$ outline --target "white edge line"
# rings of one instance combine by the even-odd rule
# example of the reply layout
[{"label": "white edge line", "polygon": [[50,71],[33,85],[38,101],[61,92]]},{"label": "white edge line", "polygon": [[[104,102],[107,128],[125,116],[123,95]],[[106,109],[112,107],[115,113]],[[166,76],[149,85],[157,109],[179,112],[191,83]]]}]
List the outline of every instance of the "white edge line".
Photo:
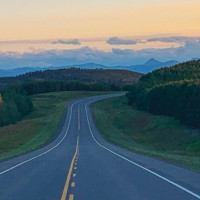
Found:
[{"label": "white edge line", "polygon": [[46,154],[58,147],[63,141],[67,135],[68,133],[69,128],[71,123],[72,111],[75,103],[80,102],[78,101],[74,102],[71,106],[70,111],[70,116],[68,126],[66,131],[63,137],[56,145],[44,152],[38,155],[24,161],[19,163],[16,165],[14,165],[14,166],[7,169],[1,172],[0,171],[0,175],[4,174],[20,166],[33,160]]},{"label": "white edge line", "polygon": [[85,105],[86,116],[89,127],[90,132],[94,141],[101,147],[115,155],[119,157],[136,166],[150,173],[167,182],[188,193],[193,196],[197,198],[198,199],[200,199],[200,195],[197,194],[176,183],[156,173],[136,163],[121,155],[104,146],[98,142],[94,136],[93,131],[92,133],[91,127],[88,116],[87,107],[89,103],[90,105],[90,102]]},{"label": "white edge line", "polygon": [[80,131],[80,106],[81,102],[78,106],[78,131]]}]

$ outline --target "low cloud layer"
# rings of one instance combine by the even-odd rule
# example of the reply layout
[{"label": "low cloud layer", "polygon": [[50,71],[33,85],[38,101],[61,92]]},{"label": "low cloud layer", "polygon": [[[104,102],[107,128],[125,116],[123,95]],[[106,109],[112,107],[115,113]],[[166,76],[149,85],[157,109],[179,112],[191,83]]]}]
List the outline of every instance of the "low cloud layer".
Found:
[{"label": "low cloud layer", "polygon": [[61,40],[53,41],[52,44],[67,44],[70,45],[68,44],[74,45],[78,45],[82,44],[78,41],[80,40],[74,39],[70,40]]},{"label": "low cloud layer", "polygon": [[176,36],[171,36],[167,37],[156,37],[150,38],[146,41],[149,42],[158,42],[156,41],[168,43],[174,42],[181,43],[185,43],[189,41],[198,41],[196,42],[200,41],[200,37],[192,37]]},{"label": "low cloud layer", "polygon": [[[93,48],[87,46],[75,49],[61,50],[41,50],[33,49],[32,52],[26,53],[20,53],[8,51],[6,52],[0,52],[0,68],[3,69],[22,67],[35,67],[58,66],[64,66],[76,64],[91,63],[97,63],[109,66],[122,66],[129,65],[142,64],[152,57],[161,61],[174,60],[181,61],[179,62],[190,60],[194,58],[200,58],[200,38],[178,37],[164,37],[162,38],[157,38],[157,41],[161,41],[161,40],[166,42],[172,40],[177,42],[179,41],[182,45],[178,47],[164,48],[163,49],[151,48],[139,50],[135,50],[128,48],[126,49],[114,48],[110,51],[106,51],[100,50]],[[150,41],[153,39],[149,39]]]},{"label": "low cloud layer", "polygon": [[108,44],[113,45],[133,45],[138,43],[140,41],[136,40],[128,39],[124,39],[116,37],[112,37],[108,39],[107,42]]}]

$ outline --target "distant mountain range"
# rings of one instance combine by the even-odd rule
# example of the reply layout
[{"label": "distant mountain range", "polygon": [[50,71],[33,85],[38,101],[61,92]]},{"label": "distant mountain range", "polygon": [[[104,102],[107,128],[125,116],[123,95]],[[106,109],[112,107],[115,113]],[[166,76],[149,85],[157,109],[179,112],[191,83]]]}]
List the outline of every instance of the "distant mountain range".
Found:
[{"label": "distant mountain range", "polygon": [[[122,69],[129,70],[141,73],[147,73],[159,68],[163,67],[167,67],[175,65],[179,63],[179,62],[175,60],[171,60],[166,62],[161,62],[153,58],[141,65],[122,66],[107,66],[94,63],[89,63],[77,65],[64,66],[60,67],[42,67],[44,68],[38,67],[29,67],[10,69],[8,70],[0,69],[0,77],[6,77],[15,76],[29,72],[31,72],[47,70],[52,69],[50,70],[57,69],[69,68],[74,67],[84,69],[94,69],[98,68],[107,69]],[[196,57],[195,60],[197,59]]]}]

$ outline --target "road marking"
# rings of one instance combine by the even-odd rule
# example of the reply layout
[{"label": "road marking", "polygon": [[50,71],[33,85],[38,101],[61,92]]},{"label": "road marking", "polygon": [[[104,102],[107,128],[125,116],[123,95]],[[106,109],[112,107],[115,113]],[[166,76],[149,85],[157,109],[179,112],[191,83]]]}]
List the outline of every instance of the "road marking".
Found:
[{"label": "road marking", "polygon": [[71,187],[75,187],[75,182],[72,182],[71,185]]},{"label": "road marking", "polygon": [[61,200],[66,200],[66,198],[69,186],[70,181],[73,168],[75,160],[75,158],[78,152],[79,146],[79,135],[77,138],[77,141],[75,153],[71,162],[69,170],[65,184],[62,195]]},{"label": "road marking", "polygon": [[76,177],[76,174],[74,172],[73,177]]},{"label": "road marking", "polygon": [[76,168],[78,167],[74,167],[74,170],[78,169]]},{"label": "road marking", "polygon": [[69,195],[69,200],[73,200],[74,199],[74,195],[72,194]]},{"label": "road marking", "polygon": [[200,199],[200,195],[197,194],[176,183],[156,173],[151,170],[140,165],[121,155],[106,147],[98,142],[94,136],[93,132],[92,131],[88,116],[87,107],[89,103],[88,102],[85,106],[86,116],[90,132],[93,139],[98,145],[111,153],[119,157],[136,166],[148,172],[165,181],[173,185],[189,194],[197,198],[198,199]]},{"label": "road marking", "polygon": [[80,130],[80,103],[78,106],[78,130]]},{"label": "road marking", "polygon": [[66,137],[68,133],[69,128],[71,123],[72,112],[74,105],[80,101],[80,100],[75,102],[71,105],[70,114],[69,122],[67,128],[67,129],[63,137],[56,145],[44,152],[38,155],[24,161],[19,163],[16,165],[14,165],[14,166],[7,169],[1,172],[0,171],[0,175],[4,174],[22,165],[31,161],[44,155],[48,153],[58,147],[63,141]]}]

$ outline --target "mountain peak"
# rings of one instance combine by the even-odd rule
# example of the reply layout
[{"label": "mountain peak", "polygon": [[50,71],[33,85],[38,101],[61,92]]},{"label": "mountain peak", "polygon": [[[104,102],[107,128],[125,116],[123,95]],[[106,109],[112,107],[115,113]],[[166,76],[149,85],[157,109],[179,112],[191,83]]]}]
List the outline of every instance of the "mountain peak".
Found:
[{"label": "mountain peak", "polygon": [[149,59],[147,62],[146,61],[144,65],[156,65],[161,64],[161,62],[153,58]]}]

